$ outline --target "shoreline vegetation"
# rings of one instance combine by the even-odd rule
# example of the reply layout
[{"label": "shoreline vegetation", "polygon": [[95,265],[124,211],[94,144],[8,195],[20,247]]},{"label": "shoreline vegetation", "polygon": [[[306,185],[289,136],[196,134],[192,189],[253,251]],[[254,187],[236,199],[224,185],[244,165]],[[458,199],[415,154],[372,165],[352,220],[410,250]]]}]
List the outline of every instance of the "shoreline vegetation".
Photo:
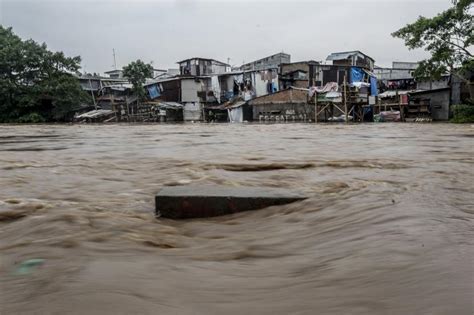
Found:
[{"label": "shoreline vegetation", "polygon": [[13,32],[11,28],[6,28],[0,25],[0,122],[30,123],[51,122],[66,122],[72,120],[75,111],[83,104],[89,103],[89,95],[83,90],[74,74],[79,71],[81,60],[80,56],[68,57],[62,52],[51,52],[45,43],[40,44],[31,39],[23,40]]},{"label": "shoreline vegetation", "polygon": [[449,121],[452,123],[474,123],[474,106],[472,105],[463,104],[461,105],[452,105],[451,107],[453,115],[453,118]]}]

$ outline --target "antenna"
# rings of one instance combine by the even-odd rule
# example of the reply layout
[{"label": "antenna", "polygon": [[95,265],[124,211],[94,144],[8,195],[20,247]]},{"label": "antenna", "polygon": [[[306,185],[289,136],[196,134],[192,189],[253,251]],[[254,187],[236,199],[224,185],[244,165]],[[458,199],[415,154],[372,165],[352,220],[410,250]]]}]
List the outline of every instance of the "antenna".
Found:
[{"label": "antenna", "polygon": [[114,70],[118,69],[117,68],[116,63],[116,57],[115,50],[113,47],[113,55],[114,63],[113,67],[114,65]]}]

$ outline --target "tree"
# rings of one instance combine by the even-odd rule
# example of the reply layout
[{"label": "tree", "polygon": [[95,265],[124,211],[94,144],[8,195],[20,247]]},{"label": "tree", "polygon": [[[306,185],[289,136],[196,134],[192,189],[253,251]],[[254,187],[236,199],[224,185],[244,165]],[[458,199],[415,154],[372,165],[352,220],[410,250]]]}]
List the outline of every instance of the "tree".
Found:
[{"label": "tree", "polygon": [[123,75],[128,78],[128,80],[132,83],[133,87],[133,91],[136,96],[140,99],[144,97],[145,93],[143,86],[145,83],[147,78],[151,78],[153,74],[153,68],[151,64],[147,64],[139,59],[132,62],[123,68]]},{"label": "tree", "polygon": [[26,122],[63,121],[67,119],[72,110],[82,103],[88,101],[88,96],[81,88],[79,82],[73,75],[80,67],[80,57],[67,57],[61,52],[52,52],[48,50],[46,44],[39,44],[30,39],[24,41],[12,32],[12,28],[5,28],[0,25],[0,122]]},{"label": "tree", "polygon": [[474,19],[471,13],[472,5],[474,0],[452,0],[453,6],[432,18],[428,18],[420,16],[416,22],[407,25],[392,34],[392,36],[403,39],[406,46],[410,49],[423,48],[431,54],[431,58],[421,61],[414,74],[415,78],[420,79],[439,79],[442,75],[447,73],[455,75],[459,77],[470,85],[471,99],[474,99],[473,90],[472,74],[474,70],[474,63],[472,49],[474,42]]}]

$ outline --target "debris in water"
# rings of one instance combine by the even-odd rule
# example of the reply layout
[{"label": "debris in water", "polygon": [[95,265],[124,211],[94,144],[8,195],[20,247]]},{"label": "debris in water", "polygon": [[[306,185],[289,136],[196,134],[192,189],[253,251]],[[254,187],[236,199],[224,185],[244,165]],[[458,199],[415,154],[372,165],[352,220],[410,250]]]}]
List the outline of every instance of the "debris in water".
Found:
[{"label": "debris in water", "polygon": [[44,259],[36,258],[34,259],[29,259],[22,262],[15,272],[15,275],[25,275],[30,273],[35,269],[38,267],[43,265],[45,261]]}]

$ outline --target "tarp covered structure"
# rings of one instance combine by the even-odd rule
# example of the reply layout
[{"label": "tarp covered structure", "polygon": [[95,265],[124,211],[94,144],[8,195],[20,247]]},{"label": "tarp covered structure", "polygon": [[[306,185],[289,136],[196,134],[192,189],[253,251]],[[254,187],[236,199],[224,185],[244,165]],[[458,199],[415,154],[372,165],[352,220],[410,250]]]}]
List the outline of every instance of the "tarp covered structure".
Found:
[{"label": "tarp covered structure", "polygon": [[365,73],[361,68],[357,67],[351,67],[350,76],[350,83],[356,82],[360,82],[364,81],[364,77]]}]

